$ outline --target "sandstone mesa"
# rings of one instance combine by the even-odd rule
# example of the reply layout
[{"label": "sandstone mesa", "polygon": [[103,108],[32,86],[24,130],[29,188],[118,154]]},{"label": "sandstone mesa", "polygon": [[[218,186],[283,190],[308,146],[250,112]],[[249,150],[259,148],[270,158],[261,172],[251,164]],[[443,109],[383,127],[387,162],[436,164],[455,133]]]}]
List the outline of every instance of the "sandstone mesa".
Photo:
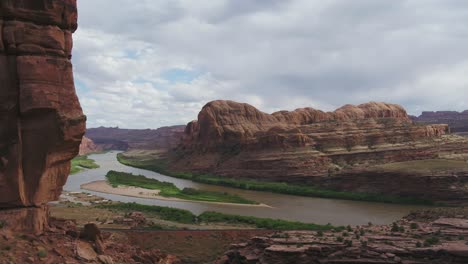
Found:
[{"label": "sandstone mesa", "polygon": [[457,171],[449,169],[428,174],[404,170],[392,171],[378,166],[403,162],[440,160],[458,155],[459,162],[463,163],[468,153],[468,142],[466,138],[451,135],[448,124],[424,124],[414,123],[402,107],[394,104],[372,102],[356,106],[346,105],[332,112],[325,112],[311,108],[303,108],[292,111],[281,111],[270,114],[264,113],[249,104],[218,100],[206,104],[200,112],[196,121],[191,122],[187,125],[182,143],[169,156],[171,170],[208,173],[225,177],[242,178],[313,185],[335,190],[361,192],[378,193],[442,200],[463,199],[468,196],[464,186],[468,181],[468,174],[466,170]]}]

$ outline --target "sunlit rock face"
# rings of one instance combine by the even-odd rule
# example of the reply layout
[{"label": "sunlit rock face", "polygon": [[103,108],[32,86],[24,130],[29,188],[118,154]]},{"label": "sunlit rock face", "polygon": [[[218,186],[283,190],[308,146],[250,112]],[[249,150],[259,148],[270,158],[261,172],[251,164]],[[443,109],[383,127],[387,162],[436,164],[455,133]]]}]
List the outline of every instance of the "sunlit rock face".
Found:
[{"label": "sunlit rock face", "polygon": [[414,123],[400,105],[372,102],[359,105],[346,105],[332,112],[326,112],[311,108],[303,108],[292,111],[281,111],[270,114],[265,113],[248,104],[226,101],[214,101],[205,105],[198,115],[198,119],[189,123],[186,127],[184,138],[177,150],[168,155],[169,169],[182,172],[192,172],[234,178],[245,178],[268,181],[286,182],[299,185],[311,185],[333,190],[407,196],[440,201],[453,200],[463,201],[467,199],[468,169],[447,168],[437,172],[417,174],[409,170],[401,170],[397,172],[384,170],[382,166],[395,163],[439,159],[456,159],[463,160],[468,158],[468,139],[451,134],[448,124],[433,124],[429,125]]},{"label": "sunlit rock face", "polygon": [[311,108],[303,108],[292,111],[281,111],[271,114],[263,113],[251,105],[229,101],[213,101],[204,106],[198,116],[198,120],[192,122],[187,125],[184,138],[179,151],[185,155],[177,163],[177,167],[210,172],[220,175],[233,176],[240,175],[259,178],[274,178],[280,180],[291,181],[297,176],[321,176],[328,175],[330,170],[361,162],[377,164],[435,157],[434,148],[424,148],[430,142],[448,133],[449,129],[447,125],[417,125],[412,122],[406,112],[400,105],[372,102],[356,106],[346,105],[332,112],[325,112]]},{"label": "sunlit rock face", "polygon": [[85,119],[75,91],[71,61],[72,41],[72,34],[77,28],[77,13],[76,0],[0,0],[0,177],[0,208],[41,207],[48,202],[58,198],[66,181],[70,168],[70,160],[78,154],[80,142],[85,130]]}]

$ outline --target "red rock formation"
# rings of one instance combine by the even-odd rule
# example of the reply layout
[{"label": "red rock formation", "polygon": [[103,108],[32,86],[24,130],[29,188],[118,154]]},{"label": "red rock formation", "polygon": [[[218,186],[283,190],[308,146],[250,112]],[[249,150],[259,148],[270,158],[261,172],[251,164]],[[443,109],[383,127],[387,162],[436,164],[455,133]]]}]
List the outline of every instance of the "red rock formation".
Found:
[{"label": "red rock formation", "polygon": [[[324,112],[310,108],[298,109],[292,112],[284,111],[274,113],[270,115],[259,111],[252,106],[230,101],[215,101],[207,104],[200,113],[197,120],[190,123],[186,126],[185,137],[181,149],[193,154],[184,157],[184,163],[188,160],[190,169],[210,170],[223,175],[233,175],[240,172],[235,169],[243,169],[243,175],[250,175],[249,170],[255,170],[254,174],[262,174],[261,170],[267,169],[270,177],[273,170],[282,175],[322,175],[327,173],[332,164],[357,156],[373,155],[379,151],[400,150],[409,152],[404,158],[421,156],[421,151],[411,151],[417,142],[440,137],[448,132],[448,125],[432,125],[424,126],[414,125],[403,108],[397,105],[381,103],[370,103],[357,106],[347,105],[333,112]],[[216,160],[209,161],[205,155],[218,154],[222,152],[224,157],[221,164]],[[402,154],[398,156],[385,156],[386,162],[404,160]],[[238,159],[227,159],[230,153],[242,156]],[[428,151],[425,156],[432,157],[434,153]],[[232,173],[228,172],[228,167],[232,168]],[[226,162],[230,163],[224,168]],[[370,156],[370,160],[376,159]]]},{"label": "red rock formation", "polygon": [[[286,182],[300,184],[309,184],[337,190],[356,191],[402,195],[412,195],[427,198],[429,192],[421,193],[418,186],[423,186],[434,193],[430,198],[449,199],[468,197],[468,193],[462,188],[468,181],[468,177],[453,176],[455,171],[447,171],[440,175],[419,175],[409,172],[390,173],[376,170],[369,171],[364,169],[381,164],[439,158],[457,153],[461,159],[468,157],[468,143],[466,139],[448,134],[449,130],[448,125],[422,125],[413,123],[403,108],[397,105],[382,103],[369,103],[356,106],[346,105],[333,112],[325,112],[310,108],[302,108],[291,112],[282,111],[271,114],[266,114],[249,105],[228,101],[215,101],[207,104],[198,115],[198,120],[187,125],[183,142],[176,151],[169,156],[171,170],[207,173],[221,176]],[[455,182],[457,187],[451,194],[447,191]],[[438,179],[428,180],[427,176],[442,176]],[[406,188],[395,188],[403,183]],[[442,184],[430,184],[437,182]]]},{"label": "red rock formation", "polygon": [[99,152],[103,150],[101,146],[97,146],[93,141],[85,136],[84,136],[80,145],[79,150],[79,155],[87,155],[93,153]]},{"label": "red rock formation", "polygon": [[70,160],[78,154],[78,150],[85,128],[85,118],[75,92],[71,62],[72,34],[77,29],[77,17],[76,0],[2,0],[0,4],[0,117],[2,121],[0,128],[0,208],[42,207],[47,202],[57,199],[67,178],[70,168]]},{"label": "red rock formation", "polygon": [[[185,141],[186,146],[202,146],[206,149],[219,147],[228,144],[253,145],[257,144],[261,148],[282,147],[293,146],[291,147],[319,144],[334,144],[338,147],[348,144],[361,145],[373,144],[374,140],[385,142],[391,140],[383,138],[385,129],[396,129],[398,134],[390,135],[396,143],[400,142],[413,141],[415,138],[402,137],[401,133],[408,133],[418,138],[415,139],[442,135],[449,131],[446,125],[419,127],[414,126],[406,112],[401,106],[390,104],[373,102],[357,106],[349,105],[344,106],[333,112],[326,113],[312,108],[302,108],[291,112],[285,111],[276,112],[270,115],[262,112],[250,105],[228,101],[213,101],[204,106],[198,117],[198,120],[188,124],[185,132],[186,136]],[[352,133],[347,136],[344,132]]]}]

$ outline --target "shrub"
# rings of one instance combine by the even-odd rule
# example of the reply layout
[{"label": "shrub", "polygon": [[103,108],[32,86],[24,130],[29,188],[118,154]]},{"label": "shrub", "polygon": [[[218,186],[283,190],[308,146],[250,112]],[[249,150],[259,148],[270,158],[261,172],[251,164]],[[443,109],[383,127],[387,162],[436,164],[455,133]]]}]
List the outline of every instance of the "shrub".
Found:
[{"label": "shrub", "polygon": [[352,247],[353,243],[352,240],[347,240],[346,239],[345,244],[347,247]]},{"label": "shrub", "polygon": [[411,223],[410,226],[411,229],[418,229],[419,227],[420,226],[416,223]]},{"label": "shrub", "polygon": [[424,242],[424,246],[431,246],[436,244],[439,243],[439,238],[434,236],[433,237],[427,238]]},{"label": "shrub", "polygon": [[48,256],[48,252],[44,249],[39,249],[38,253],[37,254],[38,257],[40,258],[44,258]]}]

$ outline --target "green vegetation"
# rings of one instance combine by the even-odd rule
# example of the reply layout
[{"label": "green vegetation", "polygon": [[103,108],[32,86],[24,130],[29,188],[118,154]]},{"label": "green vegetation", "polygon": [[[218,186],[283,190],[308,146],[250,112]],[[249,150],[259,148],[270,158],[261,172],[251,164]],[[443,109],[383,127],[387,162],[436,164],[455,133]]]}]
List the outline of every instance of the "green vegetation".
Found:
[{"label": "green vegetation", "polygon": [[321,225],[298,222],[281,220],[277,219],[260,218],[249,216],[230,215],[216,212],[205,212],[198,216],[199,222],[212,223],[244,224],[251,225],[257,228],[265,229],[282,230],[316,230],[314,231],[323,230],[329,230],[333,229],[342,231],[343,227],[336,228],[331,225]]},{"label": "green vegetation", "polygon": [[118,162],[128,166],[150,170],[166,175],[178,178],[186,179],[202,183],[217,185],[250,190],[272,192],[285,194],[312,197],[339,199],[361,201],[366,201],[386,203],[407,204],[433,205],[434,203],[428,200],[415,198],[393,196],[389,195],[366,193],[347,192],[328,190],[323,189],[312,186],[295,185],[281,182],[269,182],[241,179],[224,178],[211,175],[173,172],[167,169],[167,165],[163,160],[147,159],[140,159],[126,156],[121,153],[117,155]]},{"label": "green vegetation", "polygon": [[95,163],[95,161],[91,159],[90,159],[86,156],[76,156],[71,162],[71,169],[70,174],[74,174],[78,173],[84,169],[82,168],[90,169],[94,169],[99,168],[99,165]]},{"label": "green vegetation", "polygon": [[202,191],[191,188],[185,188],[181,190],[172,183],[166,182],[162,182],[156,179],[147,178],[141,175],[135,175],[128,173],[113,171],[109,171],[106,176],[107,179],[114,188],[120,185],[139,187],[147,189],[160,190],[159,196],[168,197],[172,197],[181,199],[198,201],[217,202],[231,203],[248,204],[256,204],[256,202],[245,199],[239,196],[226,193],[218,192]]},{"label": "green vegetation", "polygon": [[48,256],[48,252],[43,248],[39,248],[37,255],[39,258],[46,258]]},{"label": "green vegetation", "polygon": [[403,162],[384,164],[375,167],[386,170],[393,171],[402,171],[412,173],[422,173],[427,174],[452,170],[454,169],[463,170],[463,169],[468,170],[468,163],[463,160],[430,159],[432,160],[419,160]]},{"label": "green vegetation", "polygon": [[333,230],[340,231],[344,229],[344,227],[335,227],[329,224],[325,225],[321,225],[275,219],[261,218],[247,216],[231,215],[215,212],[205,212],[198,216],[195,215],[189,211],[181,209],[172,208],[157,206],[143,205],[135,203],[116,203],[114,204],[108,204],[100,205],[97,207],[108,209],[128,211],[137,211],[154,214],[164,220],[187,224],[212,223],[222,223],[247,225],[262,229],[283,230],[311,230],[318,231]]},{"label": "green vegetation", "polygon": [[435,245],[435,244],[439,243],[439,238],[434,236],[432,237],[431,237],[425,240],[424,242],[424,246],[428,247],[429,246]]},{"label": "green vegetation", "polygon": [[117,203],[113,204],[109,204],[97,206],[100,208],[120,210],[127,211],[136,211],[155,214],[159,216],[163,220],[172,221],[180,223],[191,224],[196,223],[196,216],[187,210],[166,207],[145,205],[134,203]]}]

